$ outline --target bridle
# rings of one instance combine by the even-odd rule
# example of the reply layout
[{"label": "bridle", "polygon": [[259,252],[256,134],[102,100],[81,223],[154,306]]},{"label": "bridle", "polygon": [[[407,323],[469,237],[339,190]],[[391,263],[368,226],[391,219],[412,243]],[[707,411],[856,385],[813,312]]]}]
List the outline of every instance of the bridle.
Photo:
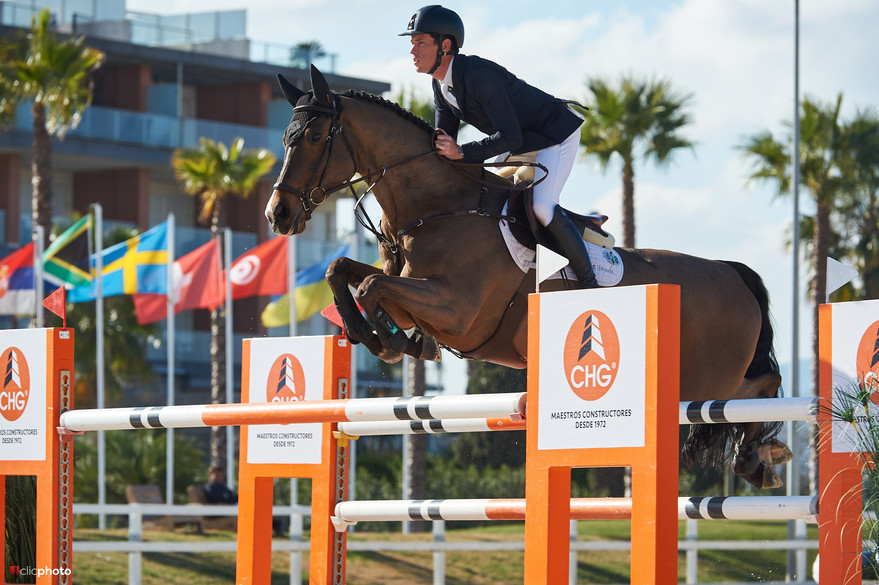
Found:
[{"label": "bridle", "polygon": [[370,192],[387,171],[437,153],[433,149],[421,154],[412,156],[374,172],[348,180],[331,187],[324,186],[333,152],[336,136],[341,136],[343,140],[352,164],[352,171],[348,177],[357,173],[354,151],[342,126],[339,122],[339,110],[337,106],[337,97],[331,93],[331,105],[310,104],[298,105],[293,108],[293,113],[307,111],[331,117],[330,126],[325,142],[324,150],[312,176],[307,184],[313,184],[319,175],[315,186],[301,190],[294,189],[281,181],[274,183],[273,189],[291,194],[298,198],[301,204],[301,212],[305,212],[306,220],[310,220],[314,210],[328,198],[329,194],[342,189],[350,189],[355,193],[353,187],[358,183],[370,181],[374,176],[378,178],[367,188],[366,193]]},{"label": "bridle", "polygon": [[325,106],[317,104],[310,104],[298,105],[293,108],[293,113],[308,111],[330,116],[331,120],[330,128],[327,135],[324,148],[320,160],[307,184],[313,184],[316,177],[321,175],[315,186],[301,190],[294,189],[281,181],[276,182],[273,186],[273,190],[282,191],[293,195],[298,198],[301,204],[301,212],[306,213],[306,220],[310,220],[314,210],[327,199],[329,193],[338,189],[353,185],[354,182],[350,181],[329,189],[323,186],[329,167],[337,134],[342,136],[355,170],[351,174],[357,171],[353,150],[346,136],[342,131],[342,126],[338,123],[339,117],[335,99],[331,99],[331,106]]}]

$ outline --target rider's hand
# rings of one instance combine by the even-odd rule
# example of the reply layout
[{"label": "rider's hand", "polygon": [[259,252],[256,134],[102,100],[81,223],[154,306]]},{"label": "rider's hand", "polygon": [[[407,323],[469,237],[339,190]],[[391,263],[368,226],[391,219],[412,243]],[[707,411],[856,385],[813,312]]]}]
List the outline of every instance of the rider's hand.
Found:
[{"label": "rider's hand", "polygon": [[437,130],[435,141],[435,147],[437,152],[443,156],[451,160],[459,160],[463,159],[461,148],[451,136],[441,130]]}]

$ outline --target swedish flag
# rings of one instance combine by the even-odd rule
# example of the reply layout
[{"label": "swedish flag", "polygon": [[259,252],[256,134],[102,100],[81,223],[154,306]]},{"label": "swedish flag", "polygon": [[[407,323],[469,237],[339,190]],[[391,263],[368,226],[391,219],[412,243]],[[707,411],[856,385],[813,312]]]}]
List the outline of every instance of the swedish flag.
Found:
[{"label": "swedish flag", "polygon": [[[103,296],[142,293],[167,294],[167,233],[168,225],[166,221],[135,237],[105,249],[101,254],[103,263],[102,278],[102,286]],[[74,288],[68,294],[68,302],[82,302],[96,299],[95,281],[91,285]],[[94,256],[91,263],[93,271],[96,263]]]}]

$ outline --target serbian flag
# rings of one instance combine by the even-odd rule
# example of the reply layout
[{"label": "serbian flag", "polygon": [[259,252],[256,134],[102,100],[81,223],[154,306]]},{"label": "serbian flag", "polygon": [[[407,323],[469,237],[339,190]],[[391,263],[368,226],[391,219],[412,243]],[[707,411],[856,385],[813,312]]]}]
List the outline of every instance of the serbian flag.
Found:
[{"label": "serbian flag", "polygon": [[254,296],[264,296],[281,295],[287,292],[288,282],[288,243],[286,237],[275,237],[244,253],[232,263],[229,271],[233,300]]},{"label": "serbian flag", "polygon": [[31,242],[4,258],[0,262],[0,314],[16,315],[33,314],[35,310],[34,261],[34,243]]},{"label": "serbian flag", "polygon": [[[172,277],[174,308],[175,313],[187,310],[201,308],[214,309],[223,303],[223,288],[220,272],[220,257],[218,239],[212,238],[209,242],[173,262]],[[163,294],[137,294],[132,297],[134,302],[138,323],[142,325],[165,319],[167,315],[167,297]]]}]

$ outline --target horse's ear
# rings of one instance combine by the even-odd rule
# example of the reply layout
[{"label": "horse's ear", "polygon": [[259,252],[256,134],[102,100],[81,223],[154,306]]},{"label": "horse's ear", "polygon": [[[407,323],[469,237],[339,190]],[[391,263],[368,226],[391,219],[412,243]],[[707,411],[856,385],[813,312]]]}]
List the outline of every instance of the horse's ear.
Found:
[{"label": "horse's ear", "polygon": [[328,84],[322,73],[312,64],[310,72],[314,97],[319,104],[324,106],[331,107],[332,104]]},{"label": "horse's ear", "polygon": [[277,76],[280,87],[284,96],[291,105],[295,106],[299,99],[306,93],[295,86],[279,73]]}]

